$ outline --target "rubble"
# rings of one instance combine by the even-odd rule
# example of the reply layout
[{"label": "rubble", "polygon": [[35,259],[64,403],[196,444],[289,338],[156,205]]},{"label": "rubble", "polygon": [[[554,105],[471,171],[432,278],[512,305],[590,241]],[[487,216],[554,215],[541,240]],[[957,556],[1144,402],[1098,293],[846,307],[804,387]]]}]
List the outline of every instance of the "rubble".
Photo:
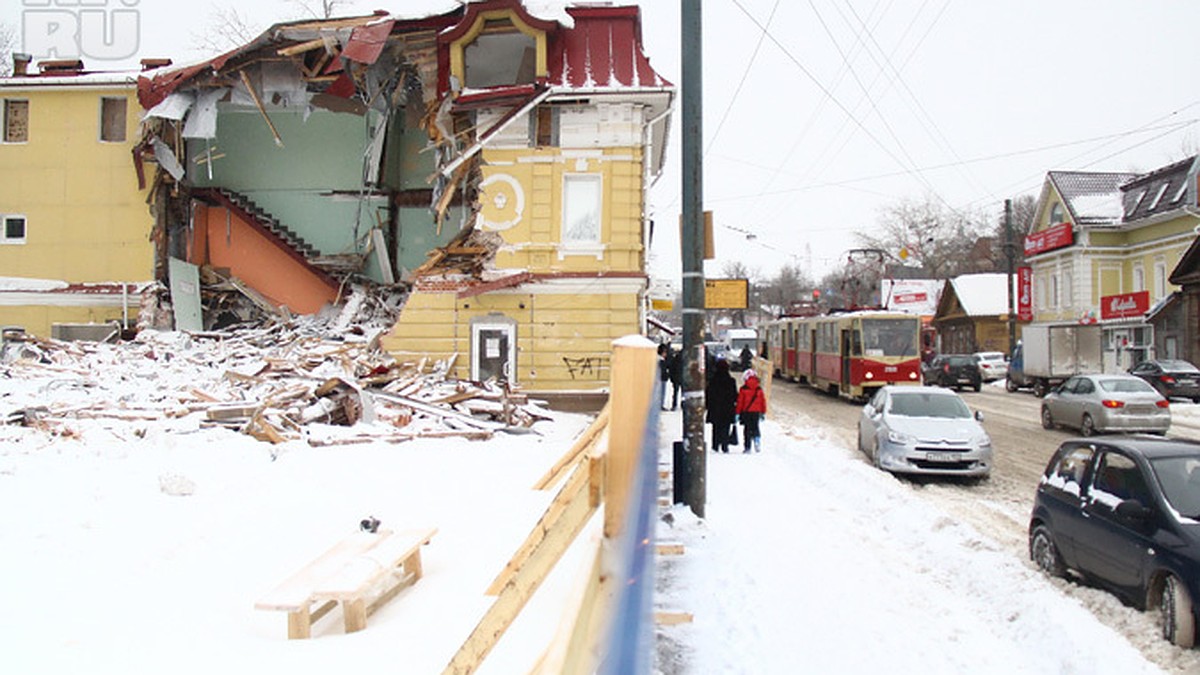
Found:
[{"label": "rubble", "polygon": [[[226,428],[275,444],[300,440],[320,446],[380,441],[399,442],[415,438],[462,437],[485,440],[497,432],[526,432],[537,421],[551,418],[547,409],[499,382],[467,382],[449,377],[455,358],[439,361],[399,362],[379,348],[379,338],[389,329],[399,303],[385,291],[356,286],[341,305],[315,315],[298,317],[271,314],[220,329],[193,333],[142,330],[131,340],[113,343],[67,342],[22,334],[6,341],[0,355],[0,423],[37,428],[55,435],[79,435],[73,423],[85,419],[96,420],[119,435],[153,420],[187,420],[197,428]],[[18,382],[34,386],[6,386]]]}]

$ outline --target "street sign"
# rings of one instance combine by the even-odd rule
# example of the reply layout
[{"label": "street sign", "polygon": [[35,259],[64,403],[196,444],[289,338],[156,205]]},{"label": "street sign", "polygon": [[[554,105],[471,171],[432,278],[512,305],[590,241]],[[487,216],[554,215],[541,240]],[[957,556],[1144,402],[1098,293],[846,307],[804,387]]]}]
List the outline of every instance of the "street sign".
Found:
[{"label": "street sign", "polygon": [[749,283],[747,279],[705,279],[705,309],[747,309],[748,303]]}]

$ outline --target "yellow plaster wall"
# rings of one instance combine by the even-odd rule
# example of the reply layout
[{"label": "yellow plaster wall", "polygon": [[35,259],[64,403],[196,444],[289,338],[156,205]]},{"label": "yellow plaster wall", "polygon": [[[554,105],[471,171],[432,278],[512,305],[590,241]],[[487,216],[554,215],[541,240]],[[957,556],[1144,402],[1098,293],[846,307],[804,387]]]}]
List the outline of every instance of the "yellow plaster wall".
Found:
[{"label": "yellow plaster wall", "polygon": [[[640,148],[606,148],[602,157],[587,157],[557,148],[533,149],[485,150],[483,173],[485,185],[480,194],[482,228],[499,233],[509,247],[497,254],[496,267],[503,269],[525,269],[537,273],[570,272],[642,272],[644,268],[641,177],[642,173],[642,154]],[[563,208],[563,177],[567,174],[597,174],[602,180],[601,241],[604,246],[599,259],[593,254],[560,255]]]},{"label": "yellow plaster wall", "polygon": [[609,385],[611,344],[618,337],[640,333],[638,294],[604,294],[496,293],[460,299],[452,292],[416,291],[411,295],[399,321],[382,342],[382,347],[402,361],[418,362],[421,358],[444,359],[456,354],[454,377],[469,379],[471,366],[470,323],[473,318],[497,314],[517,323],[517,354],[516,385],[531,391],[571,391],[604,389]]},{"label": "yellow plaster wall", "polygon": [[[53,325],[63,323],[83,324],[92,323],[109,323],[123,320],[125,313],[121,307],[88,307],[26,306],[0,306],[0,326],[19,326],[29,333],[44,337],[51,337]],[[134,296],[128,313],[131,322],[136,320],[139,309],[139,298]]]},{"label": "yellow plaster wall", "polygon": [[[29,100],[29,141],[15,144],[0,143],[0,213],[26,216],[27,233],[25,244],[0,245],[0,276],[63,280],[70,282],[147,281],[153,277],[153,248],[148,238],[153,222],[145,202],[146,192],[138,190],[131,154],[140,112],[133,86],[123,88],[83,89],[30,88],[18,91],[0,88],[0,98]],[[108,143],[99,141],[101,97],[126,97],[126,142]],[[0,307],[0,316],[8,314]]]}]

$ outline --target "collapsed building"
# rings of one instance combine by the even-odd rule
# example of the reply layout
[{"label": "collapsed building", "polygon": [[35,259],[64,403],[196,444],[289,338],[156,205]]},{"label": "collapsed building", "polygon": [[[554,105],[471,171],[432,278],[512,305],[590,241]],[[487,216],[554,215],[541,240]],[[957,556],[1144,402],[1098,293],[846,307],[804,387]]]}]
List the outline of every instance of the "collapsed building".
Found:
[{"label": "collapsed building", "polygon": [[399,318],[380,344],[397,357],[451,361],[454,376],[479,381],[496,379],[534,391],[598,391],[606,388],[612,339],[641,331],[645,321],[647,222],[645,191],[662,170],[675,88],[654,71],[641,47],[639,8],[587,5],[534,14],[516,0],[485,0],[418,17],[393,14],[277,24],[250,42],[204,63],[159,70],[138,80],[138,101],[147,112],[134,153],[138,180],[150,192],[156,278],[168,286],[176,328],[205,329],[217,320],[199,309],[200,280],[229,283],[264,307],[306,315],[339,301],[350,284],[375,284],[408,290]]}]

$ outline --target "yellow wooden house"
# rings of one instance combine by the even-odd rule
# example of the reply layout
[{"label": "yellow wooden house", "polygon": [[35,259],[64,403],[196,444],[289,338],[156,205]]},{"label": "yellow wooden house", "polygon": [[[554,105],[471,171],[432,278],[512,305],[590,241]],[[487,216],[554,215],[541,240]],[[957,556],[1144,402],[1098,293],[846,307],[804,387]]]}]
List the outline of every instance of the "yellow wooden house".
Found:
[{"label": "yellow wooden house", "polygon": [[[476,380],[499,379],[534,392],[597,392],[607,388],[612,340],[643,331],[647,290],[645,190],[661,169],[674,88],[652,70],[641,48],[638,7],[569,7],[570,23],[532,16],[515,0],[468,4],[460,23],[439,36],[440,61],[448,66],[447,93],[464,126],[474,130],[462,158],[477,160],[478,210],[467,229],[469,246],[452,245],[435,253],[448,258],[464,250],[488,250],[483,270],[468,274],[431,265],[413,276],[413,292],[384,347],[403,359],[452,359],[456,376]],[[452,163],[441,170],[449,177],[457,167]]]},{"label": "yellow wooden house", "polygon": [[136,90],[137,73],[88,73],[79,61],[40,62],[38,73],[29,73],[21,60],[14,76],[0,79],[0,110],[4,132],[0,142],[0,325],[19,328],[45,337],[78,324],[131,324],[137,320],[139,291],[153,278],[153,247],[149,238],[152,220],[131,165],[139,118]]},{"label": "yellow wooden house", "polygon": [[1193,157],[1143,174],[1051,171],[1047,176],[1024,246],[1032,278],[1030,306],[1035,322],[1095,322],[1104,325],[1106,369],[1123,369],[1154,355],[1155,335],[1149,316],[1178,289],[1168,278],[1196,237],[1196,228],[1200,223],[1200,212],[1197,208],[1197,157]]}]

